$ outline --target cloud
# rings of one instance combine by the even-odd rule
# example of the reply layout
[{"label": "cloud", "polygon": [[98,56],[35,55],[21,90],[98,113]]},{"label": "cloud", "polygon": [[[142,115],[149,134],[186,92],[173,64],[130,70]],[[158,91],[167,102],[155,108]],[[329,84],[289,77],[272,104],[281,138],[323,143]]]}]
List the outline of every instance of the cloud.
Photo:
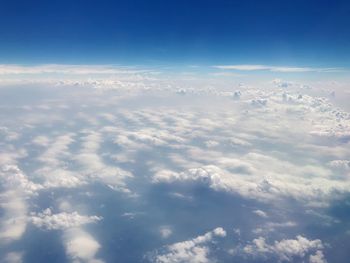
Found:
[{"label": "cloud", "polygon": [[135,219],[137,217],[142,216],[146,214],[146,213],[141,211],[139,212],[126,212],[121,215],[123,217],[125,217],[131,219]]},{"label": "cloud", "polygon": [[269,69],[272,67],[261,65],[218,65],[212,67],[220,69],[235,70],[250,71],[260,70],[264,70]]},{"label": "cloud", "polygon": [[46,136],[38,136],[33,139],[33,143],[42,147],[46,147],[44,151],[38,158],[39,161],[44,164],[40,168],[35,171],[35,173],[42,181],[42,185],[45,189],[52,188],[62,187],[67,188],[74,188],[87,183],[82,176],[78,173],[74,171],[69,170],[67,166],[67,159],[71,158],[70,148],[75,141],[74,139],[75,133],[68,133],[56,137],[51,139]]},{"label": "cloud", "polygon": [[162,238],[166,239],[167,238],[172,235],[173,231],[172,231],[171,227],[167,226],[161,226],[159,230]]},{"label": "cloud", "polygon": [[288,228],[297,226],[297,223],[296,223],[292,221],[286,221],[288,222],[279,223],[273,222],[269,222],[260,227],[257,228],[252,231],[255,234],[267,233],[278,230],[281,230],[281,228]]},{"label": "cloud", "polygon": [[25,174],[19,169],[17,165],[11,164],[13,165],[3,165],[0,169],[0,184],[2,191],[0,194],[0,206],[2,210],[0,225],[0,243],[10,243],[20,239],[25,232],[27,223],[26,216],[28,209],[26,199],[36,194],[38,190],[42,189],[41,185],[31,182]]},{"label": "cloud", "polygon": [[[226,210],[224,205],[242,199],[242,213],[226,227],[241,229],[239,242],[245,242],[246,233],[264,238],[263,248],[268,252],[256,254],[262,257],[271,255],[275,259],[299,257],[299,252],[282,252],[270,238],[277,236],[287,237],[289,233],[308,223],[317,216],[300,212],[300,218],[292,217],[293,211],[309,206],[319,214],[325,215],[324,206],[330,206],[350,191],[348,176],[349,142],[343,135],[350,131],[349,115],[332,104],[330,100],[310,94],[320,91],[300,89],[300,84],[281,81],[263,83],[266,87],[246,85],[236,92],[236,84],[221,85],[206,80],[200,85],[165,83],[156,89],[132,93],[133,85],[128,86],[131,90],[102,90],[70,89],[67,95],[65,87],[57,86],[57,94],[33,106],[1,105],[5,113],[13,111],[13,115],[3,114],[7,128],[1,130],[4,135],[18,134],[17,140],[0,139],[1,189],[1,240],[16,241],[23,236],[28,222],[40,228],[61,230],[67,255],[74,262],[98,262],[101,245],[111,241],[110,237],[99,236],[100,241],[96,239],[87,224],[100,221],[100,210],[106,219],[116,200],[120,201],[117,215],[124,215],[123,224],[148,223],[144,231],[154,230],[155,243],[177,240],[186,230],[181,222],[171,217],[178,207],[192,215],[201,209],[201,198],[220,197],[230,201],[217,208],[220,217],[207,217],[194,223],[200,229],[218,224],[230,210]],[[227,232],[219,228],[203,235],[160,248],[153,259],[163,262],[179,261],[196,262],[213,262],[221,239]],[[323,249],[314,247],[305,251],[304,261],[324,260]],[[103,185],[126,194],[139,194],[139,199],[130,200],[123,195],[107,191]],[[120,85],[116,82],[89,80],[81,85]],[[90,228],[108,229],[110,220],[104,220]],[[224,194],[197,195],[204,187]],[[179,96],[174,93],[182,88],[186,89],[186,96]],[[277,241],[292,251],[290,242]],[[331,220],[324,216],[318,218],[321,224]],[[239,223],[243,215],[251,216],[250,220]],[[68,201],[56,206],[55,201],[63,198]],[[123,236],[112,236],[118,242],[124,242]],[[257,244],[243,244],[257,250]],[[205,213],[213,213],[209,205]],[[147,219],[151,215],[156,219],[151,222]],[[101,251],[110,253],[108,246]],[[41,211],[48,206],[54,210]],[[244,253],[249,259],[255,255]],[[14,247],[5,247],[6,253]],[[132,241],[140,237],[132,235]],[[91,211],[88,215],[81,211]],[[129,211],[145,212],[123,213]]]},{"label": "cloud", "polygon": [[22,263],[23,261],[23,252],[11,252],[7,253],[4,257],[1,262],[6,263]]},{"label": "cloud", "polygon": [[221,227],[217,227],[219,228],[216,228],[213,230],[213,234],[216,236],[221,237],[225,237],[226,235],[226,231]]},{"label": "cloud", "polygon": [[246,245],[241,252],[244,254],[259,258],[276,258],[281,261],[291,262],[297,259],[303,259],[309,254],[316,251],[316,256],[312,256],[315,258],[320,257],[320,250],[324,248],[322,241],[318,239],[310,240],[302,236],[298,235],[295,239],[284,239],[280,241],[276,241],[272,244],[267,243],[264,237],[255,238],[250,245]]},{"label": "cloud", "polygon": [[151,147],[158,146],[170,146],[171,144],[175,144],[184,143],[185,139],[174,134],[167,130],[150,128],[144,128],[136,131],[121,131],[115,141],[115,143],[121,146],[127,147],[138,148],[143,148],[153,146]]},{"label": "cloud", "polygon": [[1,199],[0,207],[4,211],[1,217],[0,230],[0,243],[10,243],[14,241],[19,240],[25,232],[27,223],[26,222],[27,205],[24,199],[22,198],[14,192],[6,192],[0,195]]},{"label": "cloud", "polygon": [[[186,136],[186,142],[187,152],[182,154],[188,158],[172,158],[180,168],[176,169],[172,168],[155,169],[155,174],[152,179],[154,183],[188,181],[204,184],[218,191],[226,191],[239,194],[247,198],[254,198],[258,200],[267,200],[285,198],[296,199],[310,205],[325,205],[338,194],[348,192],[345,186],[348,182],[339,180],[333,176],[330,167],[319,161],[319,156],[313,155],[315,151],[321,152],[326,160],[328,151],[332,151],[332,155],[346,157],[349,153],[345,148],[348,141],[346,136],[350,130],[349,114],[335,107],[327,99],[308,95],[295,93],[291,90],[288,94],[288,102],[284,98],[285,91],[266,91],[253,88],[246,91],[234,110],[220,114],[206,113],[206,121],[200,121],[200,113],[196,118],[183,116],[184,122],[191,120],[191,133],[181,127],[176,130],[178,136]],[[205,150],[192,144],[192,140],[199,140],[213,141],[218,145],[209,150]],[[234,133],[236,138],[232,140],[231,146],[241,150],[236,152],[222,152],[222,146],[228,144],[228,138]],[[300,154],[311,161],[300,163],[295,162]],[[274,151],[276,144],[287,148],[283,151]],[[268,103],[258,103],[257,97],[263,98]],[[261,107],[251,107],[252,100]],[[303,144],[295,143],[301,139],[305,140]],[[336,143],[338,147],[325,147]],[[231,158],[232,166],[226,165]]]},{"label": "cloud", "polygon": [[132,176],[130,173],[118,167],[106,164],[98,153],[102,141],[101,134],[97,132],[93,132],[81,137],[80,150],[78,153],[72,153],[71,149],[74,145],[77,134],[71,132],[52,138],[38,136],[34,138],[33,142],[41,146],[46,147],[42,154],[37,158],[42,164],[35,172],[36,176],[41,179],[43,188],[47,189],[52,188],[74,188],[93,183],[97,181],[102,182],[112,189],[129,192],[124,183],[124,179]]},{"label": "cloud", "polygon": [[92,132],[81,138],[83,140],[81,150],[73,159],[77,162],[80,167],[80,172],[93,181],[98,181],[103,183],[112,189],[121,191],[130,194],[132,194],[129,189],[125,185],[124,179],[134,176],[129,172],[124,170],[116,166],[108,165],[103,161],[98,153],[102,141],[102,137],[100,133]]},{"label": "cloud", "polygon": [[64,212],[53,214],[50,208],[46,208],[43,212],[31,215],[28,220],[37,227],[49,230],[65,229],[70,228],[77,227],[85,224],[94,223],[98,221],[102,220],[102,217],[94,216],[86,216],[78,214],[78,212],[74,212],[70,213]]},{"label": "cloud", "polygon": [[241,74],[240,74],[232,72],[217,72],[210,74],[216,77],[241,77],[245,75]]},{"label": "cloud", "polygon": [[73,262],[99,263],[103,263],[103,261],[96,258],[97,253],[102,246],[89,234],[83,230],[78,228],[73,228],[65,231],[64,236],[64,244],[66,251],[67,255],[71,258]]},{"label": "cloud", "polygon": [[8,164],[10,165],[5,165],[1,167],[0,168],[0,182],[3,187],[8,190],[16,192],[21,195],[31,195],[36,194],[38,190],[42,189],[42,185],[34,183],[19,169],[17,165],[12,165]]},{"label": "cloud", "polygon": [[24,149],[15,149],[11,146],[3,145],[2,149],[0,149],[0,165],[12,165],[16,164],[17,160],[26,156],[27,156],[27,151]]},{"label": "cloud", "polygon": [[50,141],[48,137],[46,136],[37,136],[32,140],[33,144],[45,147],[48,146]]},{"label": "cloud", "polygon": [[323,68],[301,67],[291,67],[260,65],[252,65],[246,64],[248,65],[220,65],[212,66],[215,68],[224,70],[228,70],[249,71],[268,71],[277,72],[288,73],[297,72],[295,73],[302,72],[336,72],[341,70],[343,69],[335,68]]},{"label": "cloud", "polygon": [[42,179],[44,179],[43,185],[45,189],[52,188],[76,188],[83,185],[87,184],[86,179],[83,178],[79,173],[65,169],[64,169],[57,167],[44,167],[36,171],[37,176],[38,174]]},{"label": "cloud", "polygon": [[350,161],[348,160],[333,160],[329,162],[328,165],[333,168],[347,171],[350,170]]},{"label": "cloud", "polygon": [[281,79],[275,79],[272,81],[273,85],[274,83],[276,87],[282,88],[286,88],[290,87],[294,85],[294,83],[287,81],[285,81]]},{"label": "cloud", "polygon": [[[152,179],[153,183],[192,182],[207,186],[216,191],[222,191],[240,195],[249,199],[255,199],[261,201],[282,200],[286,198],[292,198],[300,201],[306,205],[314,205],[316,201],[320,206],[322,198],[325,202],[334,197],[333,189],[340,191],[347,191],[345,185],[336,180],[331,180],[327,179],[328,171],[311,166],[299,167],[287,162],[282,161],[259,153],[248,153],[239,160],[233,159],[230,163],[227,158],[218,159],[218,163],[195,168],[191,168],[181,172],[177,172],[164,169],[156,172]],[[319,177],[324,173],[325,179],[315,177],[305,178],[305,174],[313,174]],[[293,173],[289,173],[287,168],[288,166]],[[265,175],[263,178],[261,174]]]},{"label": "cloud", "polygon": [[326,263],[327,261],[324,256],[323,252],[320,250],[318,250],[314,255],[310,255],[309,260],[310,263]]},{"label": "cloud", "polygon": [[155,252],[155,256],[153,256],[152,261],[159,263],[179,263],[183,262],[194,263],[203,263],[212,262],[210,258],[210,249],[209,245],[214,239],[220,237],[222,238],[226,236],[226,232],[223,228],[219,227],[205,234],[189,240],[169,245],[160,250]]},{"label": "cloud", "polygon": [[183,193],[174,192],[170,192],[169,195],[170,197],[185,201],[193,201],[193,197],[189,195],[181,194]]},{"label": "cloud", "polygon": [[[47,149],[43,153],[39,158],[39,160],[47,165],[54,166],[59,166],[61,163],[60,159],[71,156],[70,155],[69,149],[70,145],[74,142],[74,134],[73,133],[69,133],[55,137]],[[47,144],[49,139],[44,137],[37,137],[32,141],[35,143],[41,143],[41,145],[43,145],[43,141]]]},{"label": "cloud", "polygon": [[0,65],[0,75],[21,74],[59,74],[80,75],[103,74],[129,74],[142,73],[149,72],[149,70],[140,70],[132,68],[112,66],[113,65],[74,65],[52,64],[32,66],[12,65],[8,65]]},{"label": "cloud", "polygon": [[268,217],[266,213],[264,211],[257,209],[259,210],[255,210],[252,212],[259,216],[263,218],[267,218]]}]

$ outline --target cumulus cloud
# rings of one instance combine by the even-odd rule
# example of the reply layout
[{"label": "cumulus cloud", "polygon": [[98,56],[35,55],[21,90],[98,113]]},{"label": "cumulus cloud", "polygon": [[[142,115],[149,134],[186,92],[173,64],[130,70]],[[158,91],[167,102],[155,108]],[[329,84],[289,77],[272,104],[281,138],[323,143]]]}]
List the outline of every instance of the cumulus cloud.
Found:
[{"label": "cumulus cloud", "polygon": [[[71,156],[70,155],[69,149],[70,145],[74,142],[74,134],[70,133],[62,135],[56,137],[46,150],[39,158],[39,160],[47,165],[54,166],[59,166],[62,162],[62,158]],[[50,140],[46,137],[37,137],[32,141],[35,143],[41,143],[42,146],[44,142],[45,143],[48,144],[48,140]]]},{"label": "cumulus cloud", "polygon": [[260,237],[253,240],[252,243],[243,247],[242,253],[248,255],[255,257],[266,258],[276,258],[281,261],[285,261],[290,262],[297,259],[304,259],[306,256],[315,251],[317,256],[312,256],[312,258],[320,257],[320,250],[324,248],[322,241],[318,239],[310,240],[302,236],[298,235],[295,239],[284,239],[280,241],[276,241],[272,244],[267,243],[264,237]]},{"label": "cumulus cloud", "polygon": [[124,180],[129,177],[134,176],[129,172],[124,170],[118,167],[109,165],[103,162],[101,158],[98,153],[102,139],[101,134],[93,132],[83,137],[83,143],[81,151],[74,158],[78,163],[81,167],[80,172],[84,174],[93,180],[102,182],[112,189],[122,191],[126,193],[130,193],[130,191],[125,185]]},{"label": "cumulus cloud", "polygon": [[310,255],[309,260],[310,263],[325,263],[327,262],[322,251],[320,250],[318,250],[314,255]]},{"label": "cumulus cloud", "polygon": [[86,179],[80,174],[76,172],[65,169],[64,169],[57,167],[44,167],[36,171],[37,175],[41,176],[45,180],[43,183],[44,188],[48,189],[49,188],[74,188],[87,184]]},{"label": "cumulus cloud", "polygon": [[[334,106],[329,99],[315,96],[316,89],[308,90],[298,84],[278,79],[258,87],[247,84],[233,87],[221,84],[219,80],[190,84],[163,82],[151,87],[142,78],[129,80],[105,79],[96,80],[51,82],[58,90],[53,99],[48,99],[34,105],[0,106],[6,112],[14,112],[4,122],[0,140],[0,158],[1,208],[0,239],[13,242],[22,238],[28,222],[47,230],[61,229],[66,254],[74,262],[98,262],[100,243],[83,226],[102,220],[99,216],[84,215],[74,211],[90,211],[116,209],[111,203],[123,194],[106,192],[112,196],[106,203],[102,185],[141,198],[131,200],[117,199],[127,203],[119,215],[135,220],[122,220],[125,224],[134,223],[149,216],[149,204],[155,219],[151,226],[161,245],[183,233],[183,225],[174,218],[166,222],[171,213],[164,207],[179,208],[192,212],[200,209],[196,186],[207,187],[213,191],[230,193],[218,196],[234,200],[242,200],[242,215],[251,215],[248,225],[231,225],[239,230],[239,243],[246,238],[245,231],[261,237],[245,247],[244,256],[269,257],[282,261],[302,257],[304,261],[317,262],[324,259],[323,248],[303,237],[269,243],[269,239],[280,233],[282,237],[302,224],[298,220],[309,220],[319,214],[318,221],[342,224],[341,219],[333,222],[323,209],[350,192],[349,171],[349,144],[350,118],[348,113]],[[196,238],[166,246],[156,251],[153,260],[160,262],[210,262],[216,259],[213,246],[227,232],[219,228]],[[109,87],[114,90],[77,89],[62,98],[61,91],[70,85],[80,87]],[[257,65],[246,66],[240,70],[302,71],[296,68],[280,69]],[[299,206],[310,206],[314,214],[300,212],[301,219],[289,216]],[[208,222],[198,222],[202,230],[205,224],[218,225],[218,218],[208,218]],[[42,211],[47,206],[60,208],[60,212]],[[100,75],[106,69],[83,69]],[[67,202],[62,202],[57,206],[49,202],[62,199],[62,194]],[[158,207],[152,198],[160,196],[162,205]],[[80,204],[69,205],[68,200],[81,201]],[[42,198],[47,198],[46,206],[40,207]],[[53,67],[49,70],[62,70],[60,74],[65,74],[63,69]],[[68,68],[79,74],[78,69]],[[35,69],[41,73],[47,69]],[[29,213],[34,209],[41,213]],[[126,86],[126,91],[117,88]],[[187,95],[178,96],[178,91]],[[145,211],[125,213],[125,211]],[[237,214],[237,223],[241,215]],[[109,240],[101,240],[101,244]]]},{"label": "cumulus cloud", "polygon": [[5,165],[1,167],[0,174],[0,182],[2,186],[9,190],[21,192],[23,194],[30,195],[35,194],[38,190],[42,189],[42,185],[34,183],[28,179],[28,177],[19,169],[17,165]]},{"label": "cumulus cloud", "polygon": [[294,83],[280,79],[275,79],[272,81],[275,86],[281,88],[286,88],[294,85],[292,84]]},{"label": "cumulus cloud", "polygon": [[[227,159],[223,162],[224,166],[220,165],[209,165],[197,168],[192,168],[182,172],[177,172],[169,170],[161,170],[155,173],[152,179],[154,183],[191,182],[197,182],[203,185],[206,185],[216,191],[224,191],[238,194],[246,198],[253,198],[260,201],[279,200],[286,198],[293,198],[302,201],[307,201],[309,205],[314,205],[314,202],[320,202],[320,198],[328,199],[332,197],[333,189],[347,191],[343,183],[336,181],[319,178],[304,178],[305,173],[319,173],[318,176],[323,172],[328,173],[321,169],[310,167],[297,167],[260,154],[252,153],[232,163],[236,167],[229,167]],[[285,168],[290,166],[294,174],[289,174]],[[253,168],[245,165],[246,159]],[[265,178],[260,177],[262,172],[265,174]],[[329,185],[323,185],[326,180]],[[268,161],[269,167],[264,166]],[[313,185],[310,185],[309,181],[313,181]],[[242,174],[248,174],[243,177]],[[296,178],[297,174],[301,175]],[[226,166],[225,168],[220,168]]]},{"label": "cumulus cloud", "polygon": [[158,263],[173,263],[177,262],[199,263],[204,263],[211,262],[210,255],[210,243],[216,238],[221,237],[221,238],[226,236],[226,232],[223,228],[219,227],[205,234],[189,240],[169,245],[158,251],[156,251],[155,255],[151,260]]},{"label": "cumulus cloud", "polygon": [[172,235],[173,231],[172,231],[171,227],[167,226],[161,226],[159,230],[160,233],[162,238],[166,239],[167,238]]},{"label": "cumulus cloud", "polygon": [[10,243],[21,238],[26,229],[27,221],[26,223],[27,205],[26,198],[37,193],[42,187],[41,186],[30,181],[26,175],[15,165],[5,165],[0,168],[0,185],[3,190],[0,194],[0,206],[3,212],[1,217],[0,230],[0,242]]},{"label": "cumulus cloud", "polygon": [[103,263],[102,260],[96,258],[97,253],[102,246],[89,234],[83,230],[79,228],[73,228],[65,231],[64,236],[64,244],[66,251],[68,257],[74,262],[99,263]]},{"label": "cumulus cloud", "polygon": [[0,204],[3,211],[3,215],[1,216],[0,231],[0,243],[9,243],[20,239],[24,233],[26,229],[26,221],[27,205],[24,199],[20,197],[20,196],[13,192],[6,192],[5,194],[1,194],[1,199],[2,199]]},{"label": "cumulus cloud", "polygon": [[343,170],[350,170],[350,161],[348,160],[334,160],[328,163],[330,167]]},{"label": "cumulus cloud", "polygon": [[64,212],[53,214],[49,207],[42,212],[34,214],[29,217],[29,221],[37,227],[49,230],[53,230],[71,228],[80,226],[85,224],[94,223],[102,219],[102,217],[94,216],[87,216],[81,215],[77,212],[68,213]]},{"label": "cumulus cloud", "polygon": [[266,213],[264,211],[257,209],[258,210],[254,210],[253,213],[263,218],[267,218],[268,217]]},{"label": "cumulus cloud", "polygon": [[52,143],[48,144],[49,138],[40,136],[36,137],[33,142],[47,148],[37,159],[44,164],[34,172],[42,181],[42,185],[45,189],[52,188],[74,188],[94,182],[99,181],[114,189],[129,192],[124,183],[124,179],[132,176],[131,173],[112,165],[107,165],[98,153],[102,141],[101,134],[93,132],[82,138],[81,151],[73,155],[70,150],[75,141],[74,137],[78,135],[71,133],[64,134],[51,139]]},{"label": "cumulus cloud", "polygon": [[[343,193],[347,191],[343,183],[348,184],[331,177],[332,173],[329,168],[318,162],[318,157],[312,155],[316,148],[320,152],[321,144],[333,143],[332,136],[341,139],[346,143],[346,135],[349,130],[349,115],[331,105],[327,99],[298,94],[288,95],[291,99],[287,104],[283,99],[283,92],[261,92],[263,96],[269,98],[269,102],[264,106],[255,100],[255,104],[262,106],[246,111],[240,112],[241,116],[238,125],[235,119],[237,112],[233,111],[230,116],[235,126],[235,134],[240,135],[232,141],[232,146],[242,148],[246,152],[248,147],[255,147],[261,143],[271,145],[288,145],[289,150],[278,156],[271,156],[270,148],[263,148],[259,151],[253,150],[250,154],[239,155],[231,162],[242,163],[242,168],[226,166],[222,159],[223,154],[219,152],[204,150],[194,147],[188,147],[187,156],[187,166],[184,159],[178,164],[191,169],[183,171],[175,171],[171,169],[158,170],[153,178],[153,182],[194,181],[203,182],[203,177],[207,178],[208,185],[212,188],[237,192],[246,197],[256,197],[260,200],[274,196],[287,196],[305,201],[309,204],[317,205],[324,205],[328,198],[331,198],[334,192]],[[221,131],[225,131],[227,117],[208,114],[208,118],[216,121],[215,125],[219,124]],[[293,158],[297,159],[296,151],[306,153],[312,162],[301,164],[293,163]],[[232,135],[232,130],[228,130],[221,138],[217,134],[214,138],[216,142],[220,143],[226,135]],[[203,136],[207,142],[211,135],[211,130],[204,131],[195,137]],[[247,98],[241,103],[251,102],[250,96],[256,97],[258,93],[247,92]],[[346,156],[345,145],[339,145],[339,151],[332,152],[336,155],[342,152]],[[294,143],[292,141],[307,137],[307,142],[303,145]],[[299,128],[291,130],[287,128],[295,125]],[[205,163],[205,166],[197,165],[193,162]],[[322,141],[317,139],[316,136],[322,136]],[[226,156],[236,154],[230,153],[225,153]],[[326,147],[323,151],[326,159]],[[284,158],[289,155],[289,162]],[[194,170],[207,172],[196,173]],[[242,174],[248,174],[253,176],[242,176]],[[191,125],[197,129],[196,123]],[[331,150],[328,146],[327,151]]]}]

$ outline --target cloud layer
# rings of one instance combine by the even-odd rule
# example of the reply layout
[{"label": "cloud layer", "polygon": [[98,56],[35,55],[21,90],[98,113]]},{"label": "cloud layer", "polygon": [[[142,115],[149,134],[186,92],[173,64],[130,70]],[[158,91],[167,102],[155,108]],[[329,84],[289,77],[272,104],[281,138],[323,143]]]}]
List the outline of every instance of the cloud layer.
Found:
[{"label": "cloud layer", "polygon": [[[118,74],[125,77],[111,79],[43,82],[38,86],[12,84],[9,88],[1,87],[0,93],[4,95],[1,106],[0,149],[0,231],[1,251],[8,261],[30,261],[31,255],[38,253],[35,245],[29,246],[26,242],[31,239],[61,242],[63,251],[53,250],[48,241],[41,245],[51,252],[46,255],[49,262],[51,255],[70,262],[109,262],[117,259],[124,262],[203,262],[262,261],[274,262],[300,260],[312,262],[335,261],[339,240],[347,240],[347,198],[350,193],[350,113],[336,106],[332,97],[320,96],[329,93],[297,82],[278,79],[270,80],[259,87],[238,82],[234,87],[217,77],[207,82],[192,77],[164,80],[150,77],[146,72],[110,72],[108,68],[84,68],[49,66],[36,69],[25,74],[70,74],[65,70],[72,70],[73,74]],[[272,68],[244,66],[241,70],[281,70]],[[28,69],[12,68],[6,74],[15,74]],[[38,95],[21,97],[18,90]]]}]

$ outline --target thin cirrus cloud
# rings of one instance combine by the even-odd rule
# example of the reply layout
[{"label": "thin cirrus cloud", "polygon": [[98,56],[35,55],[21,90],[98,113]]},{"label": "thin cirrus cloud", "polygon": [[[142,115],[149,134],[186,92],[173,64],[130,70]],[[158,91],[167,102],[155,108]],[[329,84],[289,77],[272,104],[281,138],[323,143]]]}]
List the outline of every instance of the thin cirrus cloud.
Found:
[{"label": "thin cirrus cloud", "polygon": [[288,73],[297,72],[295,73],[302,72],[340,72],[345,70],[341,68],[323,68],[303,67],[299,67],[277,66],[261,65],[247,64],[242,64],[240,65],[216,65],[212,67],[223,70],[228,70],[249,71],[264,71],[279,72]]},{"label": "thin cirrus cloud", "polygon": [[149,71],[132,68],[124,67],[120,67],[112,65],[75,65],[53,64],[37,65],[33,66],[15,65],[2,64],[0,67],[0,75],[5,75],[28,74],[32,75],[35,74],[61,74],[78,75],[101,74],[125,74],[144,73]]}]

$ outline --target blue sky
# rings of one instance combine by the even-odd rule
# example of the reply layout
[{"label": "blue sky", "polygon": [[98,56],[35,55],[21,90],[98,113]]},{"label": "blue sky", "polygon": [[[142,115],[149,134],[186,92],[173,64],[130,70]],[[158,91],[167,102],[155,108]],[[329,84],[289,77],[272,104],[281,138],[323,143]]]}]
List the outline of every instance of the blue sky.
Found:
[{"label": "blue sky", "polygon": [[11,1],[5,0],[1,2],[0,17],[0,63],[33,64],[51,63],[82,64],[121,64],[125,65],[197,64],[262,64],[300,66],[345,67],[349,66],[350,42],[350,3],[346,1],[263,1],[157,1],[153,0],[149,1],[130,0],[126,1]]}]

